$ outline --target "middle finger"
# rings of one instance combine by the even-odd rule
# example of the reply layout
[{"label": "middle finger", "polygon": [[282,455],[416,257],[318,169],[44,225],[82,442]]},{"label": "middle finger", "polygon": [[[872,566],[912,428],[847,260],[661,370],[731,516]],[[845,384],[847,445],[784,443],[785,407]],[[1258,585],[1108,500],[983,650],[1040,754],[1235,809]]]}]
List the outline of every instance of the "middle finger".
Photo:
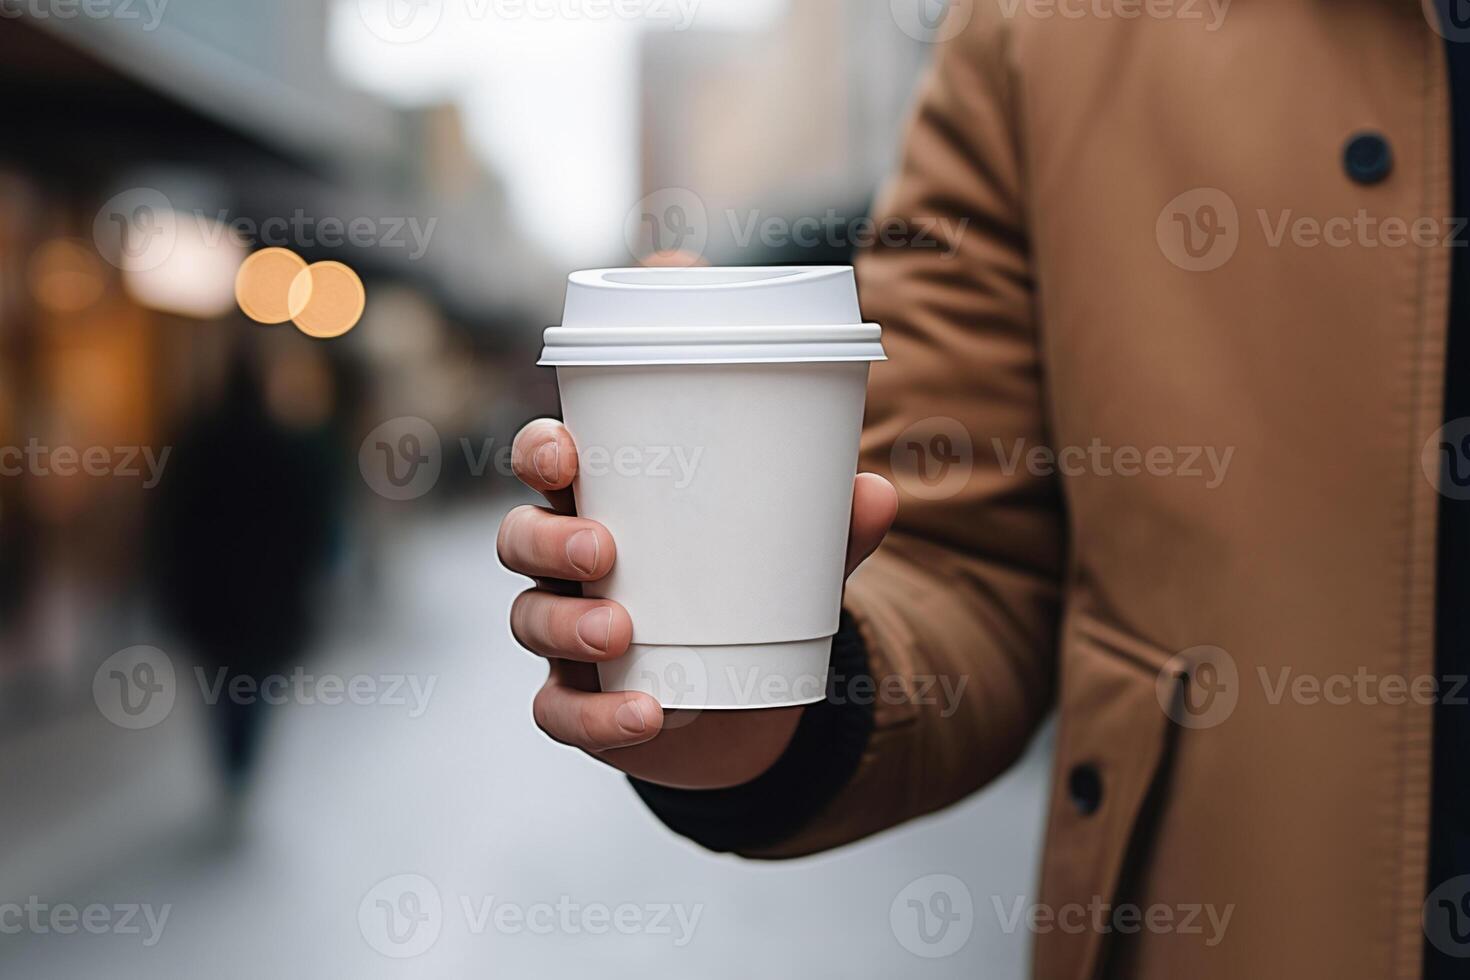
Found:
[{"label": "middle finger", "polygon": [[507,569],[535,578],[555,578],[583,582],[600,580],[611,571],[615,557],[615,547],[610,533],[598,523],[582,518],[562,516],[528,504],[511,510],[502,523],[496,545],[500,559]]}]

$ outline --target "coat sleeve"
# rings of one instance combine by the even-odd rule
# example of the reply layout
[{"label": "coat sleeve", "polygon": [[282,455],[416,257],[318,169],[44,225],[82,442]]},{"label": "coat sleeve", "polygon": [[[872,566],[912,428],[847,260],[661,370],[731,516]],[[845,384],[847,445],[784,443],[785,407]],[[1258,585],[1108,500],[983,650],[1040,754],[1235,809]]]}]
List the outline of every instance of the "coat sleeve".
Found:
[{"label": "coat sleeve", "polygon": [[[843,604],[865,654],[866,677],[834,676],[830,703],[803,726],[778,768],[786,784],[819,786],[824,763],[845,773],[843,781],[806,806],[797,827],[753,819],[764,808],[780,808],[783,796],[725,791],[744,813],[741,823],[766,829],[742,839],[725,820],[723,833],[704,842],[753,857],[792,857],[841,845],[950,804],[983,786],[1017,760],[1053,700],[1059,585],[1065,552],[1061,500],[1054,478],[1027,472],[1025,450],[1048,444],[1024,203],[1022,152],[1014,122],[1015,91],[1005,22],[985,20],[977,4],[974,23],[941,50],[911,125],[900,171],[877,209],[877,242],[857,263],[864,316],[883,325],[888,362],[874,365],[860,468],[888,477],[900,490],[900,513],[892,535],[851,579]],[[690,817],[698,794],[688,794],[672,826],[697,839],[719,816]],[[860,733],[849,762],[833,758]],[[670,814],[652,791],[644,795],[661,815]]]}]

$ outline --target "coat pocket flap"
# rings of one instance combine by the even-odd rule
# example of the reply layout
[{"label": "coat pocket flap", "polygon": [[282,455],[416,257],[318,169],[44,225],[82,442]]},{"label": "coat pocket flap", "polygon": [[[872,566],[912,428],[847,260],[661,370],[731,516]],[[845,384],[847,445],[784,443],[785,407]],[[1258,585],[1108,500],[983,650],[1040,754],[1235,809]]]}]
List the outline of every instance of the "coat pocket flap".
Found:
[{"label": "coat pocket flap", "polygon": [[1123,877],[1162,773],[1173,727],[1160,701],[1170,681],[1168,654],[1113,627],[1081,616],[1073,616],[1066,633],[1061,671],[1060,712],[1046,851],[1042,866],[1040,907],[1048,922],[1035,924],[1035,975],[1047,978],[1083,978],[1096,976],[1102,966],[1108,930],[1095,927],[1097,906],[1115,906]]}]

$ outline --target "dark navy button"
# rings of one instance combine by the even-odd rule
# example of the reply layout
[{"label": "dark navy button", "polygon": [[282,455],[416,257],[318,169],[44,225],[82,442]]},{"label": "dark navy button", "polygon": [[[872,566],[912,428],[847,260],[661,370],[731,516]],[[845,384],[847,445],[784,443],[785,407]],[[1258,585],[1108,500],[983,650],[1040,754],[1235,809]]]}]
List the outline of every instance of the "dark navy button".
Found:
[{"label": "dark navy button", "polygon": [[1090,763],[1076,765],[1070,772],[1068,782],[1068,790],[1071,801],[1081,815],[1088,816],[1096,812],[1100,807],[1103,797],[1103,783],[1098,769]]},{"label": "dark navy button", "polygon": [[1383,136],[1375,132],[1363,132],[1353,135],[1344,147],[1343,161],[1346,172],[1353,181],[1366,185],[1375,184],[1385,179],[1392,170],[1393,160],[1391,147]]}]

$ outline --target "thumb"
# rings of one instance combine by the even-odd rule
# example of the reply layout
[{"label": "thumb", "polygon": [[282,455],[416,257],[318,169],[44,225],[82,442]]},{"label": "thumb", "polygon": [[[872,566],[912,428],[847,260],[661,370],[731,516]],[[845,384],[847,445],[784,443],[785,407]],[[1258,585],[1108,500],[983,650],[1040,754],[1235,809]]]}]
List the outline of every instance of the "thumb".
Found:
[{"label": "thumb", "polygon": [[891,483],[877,474],[863,473],[857,475],[854,485],[852,515],[845,571],[849,574],[878,547],[896,518],[899,500],[897,492]]}]

